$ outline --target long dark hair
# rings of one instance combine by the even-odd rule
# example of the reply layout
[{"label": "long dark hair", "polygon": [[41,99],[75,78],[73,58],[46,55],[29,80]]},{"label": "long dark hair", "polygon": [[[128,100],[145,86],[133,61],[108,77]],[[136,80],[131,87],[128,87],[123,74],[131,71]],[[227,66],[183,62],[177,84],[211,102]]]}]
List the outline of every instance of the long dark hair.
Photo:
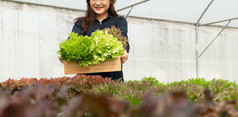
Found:
[{"label": "long dark hair", "polygon": [[[83,22],[81,28],[82,26],[82,31],[85,36],[85,34],[86,32],[89,28],[91,24],[95,21],[96,17],[96,13],[91,9],[90,4],[90,0],[86,0],[87,4],[87,9],[85,17],[79,17],[75,19],[75,23],[77,20],[82,20]],[[108,13],[113,16],[118,16],[117,12],[115,11],[114,2],[116,0],[110,0],[110,6],[108,10]]]}]

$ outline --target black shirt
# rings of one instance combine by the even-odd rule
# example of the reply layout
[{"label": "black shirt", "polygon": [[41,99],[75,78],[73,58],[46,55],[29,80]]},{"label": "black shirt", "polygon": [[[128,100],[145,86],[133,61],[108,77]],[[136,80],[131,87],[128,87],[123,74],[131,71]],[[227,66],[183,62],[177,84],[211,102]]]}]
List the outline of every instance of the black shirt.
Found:
[{"label": "black shirt", "polygon": [[[99,22],[96,18],[95,20],[90,26],[86,33],[86,35],[91,36],[91,34],[97,30],[101,30],[105,28],[110,28],[111,26],[115,26],[115,27],[120,29],[122,33],[120,34],[123,36],[127,38],[128,40],[127,32],[128,32],[127,28],[128,28],[126,19],[124,17],[120,16],[113,16],[109,14],[102,22]],[[105,78],[105,77],[112,78],[112,80],[116,80],[121,78],[123,82],[123,75],[122,71],[117,71],[119,72],[112,72],[94,73],[90,73],[85,75],[100,75]],[[83,21],[81,20],[77,20],[73,27],[72,32],[78,33],[78,35],[83,35],[82,29],[82,25],[81,27]],[[126,49],[128,53],[130,48],[129,43],[127,43]]]}]

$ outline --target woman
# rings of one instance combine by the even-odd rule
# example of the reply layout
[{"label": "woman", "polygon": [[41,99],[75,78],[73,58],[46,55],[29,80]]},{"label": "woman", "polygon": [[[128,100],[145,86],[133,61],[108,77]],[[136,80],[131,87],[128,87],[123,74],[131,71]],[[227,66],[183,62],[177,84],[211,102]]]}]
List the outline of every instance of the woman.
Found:
[{"label": "woman", "polygon": [[[72,30],[72,32],[78,33],[80,35],[86,35],[90,36],[92,33],[93,32],[98,29],[101,30],[105,28],[110,28],[111,26],[115,26],[115,27],[120,29],[122,33],[122,37],[123,36],[127,38],[127,22],[125,18],[118,15],[115,10],[114,7],[114,3],[117,1],[115,0],[87,0],[87,7],[86,16],[84,17],[77,18]],[[119,72],[109,72],[99,73],[95,73],[85,74],[88,75],[100,75],[103,77],[108,77],[113,79],[111,80],[116,80],[121,79],[123,82],[123,75],[122,71],[117,71]],[[122,63],[124,63],[127,61],[128,57],[129,48],[129,44],[128,42],[126,49],[124,50],[124,54],[121,58]]]}]

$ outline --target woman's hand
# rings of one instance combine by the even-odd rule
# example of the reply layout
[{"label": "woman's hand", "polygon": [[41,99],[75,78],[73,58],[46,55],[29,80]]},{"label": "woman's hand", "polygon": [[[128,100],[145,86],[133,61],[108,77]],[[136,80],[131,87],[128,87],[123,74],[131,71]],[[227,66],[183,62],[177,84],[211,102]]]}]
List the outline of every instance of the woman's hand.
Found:
[{"label": "woman's hand", "polygon": [[61,63],[63,63],[63,59],[61,59],[61,56],[58,56],[59,59]]},{"label": "woman's hand", "polygon": [[128,54],[126,50],[124,50],[124,54],[121,58],[121,62],[124,64],[127,60],[128,58]]}]

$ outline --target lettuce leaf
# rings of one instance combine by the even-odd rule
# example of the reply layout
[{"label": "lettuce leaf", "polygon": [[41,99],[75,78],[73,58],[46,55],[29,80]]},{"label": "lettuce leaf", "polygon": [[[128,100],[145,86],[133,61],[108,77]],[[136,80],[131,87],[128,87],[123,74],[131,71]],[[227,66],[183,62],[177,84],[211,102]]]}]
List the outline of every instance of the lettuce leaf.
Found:
[{"label": "lettuce leaf", "polygon": [[123,45],[121,41],[120,41],[112,35],[105,31],[100,30],[96,30],[96,31],[92,33],[91,37],[85,36],[77,36],[79,35],[73,32],[69,34],[69,39],[66,40],[59,44],[60,50],[56,53],[60,54],[62,59],[68,61],[66,62],[76,61],[74,62],[79,62],[80,66],[88,67],[89,65],[94,64],[99,64],[100,62],[104,62],[107,60],[112,60],[114,59],[122,56],[124,52],[123,49]]}]

